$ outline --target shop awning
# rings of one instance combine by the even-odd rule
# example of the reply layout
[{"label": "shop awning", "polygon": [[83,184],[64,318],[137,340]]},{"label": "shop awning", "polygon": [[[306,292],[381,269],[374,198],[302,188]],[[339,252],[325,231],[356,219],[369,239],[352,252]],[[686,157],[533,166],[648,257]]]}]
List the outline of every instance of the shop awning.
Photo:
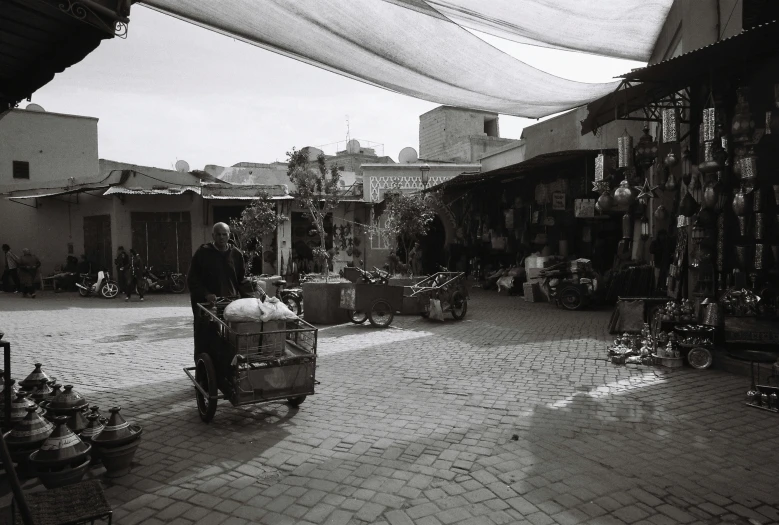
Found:
[{"label": "shop awning", "polygon": [[[61,2],[54,0],[3,0],[0,4],[0,83],[0,112],[13,107],[53,79],[56,74],[81,61],[105,39],[126,35],[131,0],[117,0],[110,2],[87,0]],[[113,3],[113,8],[105,7]]]},{"label": "shop awning", "polygon": [[6,196],[7,200],[40,198],[57,196],[82,192],[96,189],[94,188],[82,188],[73,190],[55,189],[45,189],[14,192]]},{"label": "shop awning", "polygon": [[734,36],[644,68],[634,70],[621,76],[624,80],[616,91],[587,104],[588,116],[581,124],[581,135],[595,131],[603,125],[628,115],[690,86],[701,78],[708,78],[710,74],[726,69],[729,76],[736,70],[745,68],[768,57],[776,54],[779,47],[779,21],[774,21],[746,30]]},{"label": "shop awning", "polygon": [[196,186],[163,187],[155,188],[128,187],[118,186],[114,186],[109,188],[105,191],[104,195],[120,194],[133,195],[181,195],[188,191],[198,194],[201,194],[201,188]]},{"label": "shop awning", "polygon": [[486,172],[474,174],[465,173],[438,185],[428,188],[426,192],[441,190],[470,188],[482,184],[500,182],[506,182],[525,177],[533,171],[550,167],[574,160],[595,157],[600,150],[570,150],[543,154],[513,165]]}]

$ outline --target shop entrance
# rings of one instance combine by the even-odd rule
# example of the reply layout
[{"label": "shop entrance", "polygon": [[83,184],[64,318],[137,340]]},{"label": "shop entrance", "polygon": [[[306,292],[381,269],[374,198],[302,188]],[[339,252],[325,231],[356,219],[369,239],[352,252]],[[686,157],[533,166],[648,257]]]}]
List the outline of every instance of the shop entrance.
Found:
[{"label": "shop entrance", "polygon": [[94,216],[87,216],[83,218],[84,240],[84,252],[88,261],[93,265],[93,271],[104,270],[111,270],[113,265],[112,260],[111,223],[111,219],[110,215],[96,215]]},{"label": "shop entrance", "polygon": [[439,271],[439,267],[447,265],[447,257],[445,251],[446,232],[442,221],[437,214],[434,219],[430,224],[430,227],[426,235],[421,237],[419,241],[422,252],[422,269],[425,274],[431,274]]}]

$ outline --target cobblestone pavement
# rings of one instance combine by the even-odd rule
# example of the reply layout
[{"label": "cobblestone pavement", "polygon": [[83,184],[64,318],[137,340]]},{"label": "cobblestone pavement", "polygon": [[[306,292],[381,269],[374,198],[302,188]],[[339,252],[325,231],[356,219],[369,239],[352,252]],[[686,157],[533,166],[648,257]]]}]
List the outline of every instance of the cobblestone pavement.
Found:
[{"label": "cobblestone pavement", "polygon": [[[743,406],[748,379],[721,372],[613,365],[604,360],[608,311],[564,312],[551,306],[474,290],[465,321],[437,323],[416,317],[400,317],[385,331],[354,325],[332,327],[319,331],[318,392],[296,410],[281,402],[237,408],[221,403],[211,425],[199,421],[191,384],[181,369],[191,362],[191,311],[184,296],[151,296],[143,303],[42,293],[35,301],[0,294],[0,325],[13,345],[14,377],[23,378],[39,360],[47,372],[68,383],[104,409],[119,404],[128,420],[144,425],[144,436],[131,474],[104,482],[118,524],[391,524],[566,524],[779,523],[779,417]],[[94,468],[87,476],[102,478],[102,468]],[[25,483],[28,490],[40,490],[35,480]],[[7,486],[0,505],[10,502]]]}]

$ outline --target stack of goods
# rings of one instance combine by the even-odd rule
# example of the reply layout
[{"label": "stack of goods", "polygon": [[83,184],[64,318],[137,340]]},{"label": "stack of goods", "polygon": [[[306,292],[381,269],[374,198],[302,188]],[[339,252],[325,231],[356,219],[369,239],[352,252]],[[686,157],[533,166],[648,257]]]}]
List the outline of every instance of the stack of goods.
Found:
[{"label": "stack of goods", "polygon": [[760,302],[760,297],[753,292],[747,289],[730,289],[725,293],[721,299],[725,314],[732,316],[755,316],[761,313]]},{"label": "stack of goods", "polygon": [[664,322],[676,322],[689,323],[694,320],[694,308],[691,302],[687,299],[684,299],[680,302],[674,301],[670,301],[665,305],[664,309],[659,311],[660,320]]},{"label": "stack of goods", "polygon": [[[24,477],[39,477],[46,488],[53,488],[79,482],[90,465],[101,460],[106,470],[106,476],[111,477],[127,474],[142,433],[141,427],[127,423],[119,414],[119,408],[112,408],[110,419],[101,418],[98,407],[89,407],[86,399],[69,385],[62,387],[42,371],[41,364],[37,363],[32,373],[19,384],[21,388],[12,403],[12,427],[5,437],[12,459],[17,465],[18,473]],[[14,388],[13,382],[9,385],[2,385],[8,388]]]},{"label": "stack of goods", "polygon": [[612,345],[607,348],[608,355],[614,364],[640,364],[649,365],[653,364],[652,352],[652,348],[654,344],[648,324],[645,324],[640,335],[632,335],[625,332],[621,338],[617,338]]}]

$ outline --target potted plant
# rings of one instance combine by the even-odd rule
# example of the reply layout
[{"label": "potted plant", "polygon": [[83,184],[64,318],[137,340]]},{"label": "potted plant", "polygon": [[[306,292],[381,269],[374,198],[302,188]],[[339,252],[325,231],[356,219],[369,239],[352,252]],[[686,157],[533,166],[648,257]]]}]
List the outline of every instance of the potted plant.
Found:
[{"label": "potted plant", "polygon": [[298,150],[294,148],[288,154],[288,176],[296,188],[295,197],[299,205],[303,208],[318,234],[320,245],[312,250],[314,258],[324,269],[324,282],[307,282],[303,284],[303,292],[305,299],[304,318],[310,322],[322,324],[331,324],[348,321],[346,310],[340,309],[340,292],[343,286],[342,280],[330,284],[329,265],[337,248],[334,244],[332,251],[327,251],[326,242],[325,219],[337,207],[341,199],[339,188],[340,173],[336,165],[327,168],[324,155],[320,153],[315,160],[311,159],[307,150]]}]

